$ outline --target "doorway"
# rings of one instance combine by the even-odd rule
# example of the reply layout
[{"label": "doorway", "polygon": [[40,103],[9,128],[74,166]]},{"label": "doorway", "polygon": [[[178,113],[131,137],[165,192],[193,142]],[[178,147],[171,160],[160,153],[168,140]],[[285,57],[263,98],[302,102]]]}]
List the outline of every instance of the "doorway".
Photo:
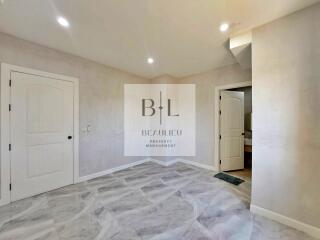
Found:
[{"label": "doorway", "polygon": [[221,86],[216,89],[216,99],[217,97],[216,106],[217,112],[215,120],[217,121],[216,126],[216,147],[217,151],[216,158],[216,162],[218,162],[218,170],[225,172],[229,175],[240,178],[251,183],[252,170],[251,172],[252,160],[252,126],[251,122],[252,110],[252,82],[246,82],[229,85]]},{"label": "doorway", "polygon": [[[1,204],[3,204],[32,196],[65,186],[75,183],[75,170],[78,147],[78,117],[77,113],[78,109],[78,80],[73,78],[38,71],[4,64],[2,64],[1,93],[2,93],[1,112],[1,117],[5,120],[1,124],[1,131],[2,149],[7,145],[9,151],[2,151],[1,166]],[[3,181],[9,185],[4,186]],[[5,109],[7,103],[9,107]],[[9,192],[5,191],[7,188]]]}]

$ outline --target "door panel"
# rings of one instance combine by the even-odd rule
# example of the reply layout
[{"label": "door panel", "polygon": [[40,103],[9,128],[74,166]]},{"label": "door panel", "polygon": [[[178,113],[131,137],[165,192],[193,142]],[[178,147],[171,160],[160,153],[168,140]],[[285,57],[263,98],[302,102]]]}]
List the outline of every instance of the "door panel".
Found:
[{"label": "door panel", "polygon": [[55,87],[37,84],[38,85],[31,85],[26,87],[27,95],[27,119],[28,133],[54,132],[59,132],[63,131],[63,110],[64,112],[63,103],[63,99],[64,93],[63,89],[55,88]]},{"label": "door panel", "polygon": [[240,146],[241,142],[239,142],[239,137],[226,137],[224,138],[225,144],[225,152],[224,156],[227,158],[237,157],[241,157],[241,151],[240,153],[241,148],[239,148],[239,144]]},{"label": "door panel", "polygon": [[57,173],[55,172],[63,171],[63,144],[59,143],[55,144],[48,144],[32,146],[28,147],[27,164],[28,170],[27,174],[27,178],[31,178],[48,174]]},{"label": "door panel", "polygon": [[244,131],[244,92],[226,91],[222,91],[221,93],[220,110],[221,108],[220,123],[220,133],[221,137],[220,146],[221,170],[226,171],[242,169],[244,168],[244,137],[242,134]]},{"label": "door panel", "polygon": [[12,185],[11,200],[13,201],[31,196],[64,186],[68,185],[73,183],[73,139],[68,139],[68,136],[73,136],[73,83],[66,81],[22,73],[12,72],[11,98],[12,111],[10,113],[11,123],[10,121],[12,151],[11,152],[11,181]]}]

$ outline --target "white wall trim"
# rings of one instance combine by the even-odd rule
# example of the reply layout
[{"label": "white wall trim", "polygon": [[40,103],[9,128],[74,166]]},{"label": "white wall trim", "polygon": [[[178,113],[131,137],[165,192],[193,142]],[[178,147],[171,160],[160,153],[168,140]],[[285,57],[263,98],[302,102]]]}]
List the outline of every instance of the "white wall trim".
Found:
[{"label": "white wall trim", "polygon": [[220,171],[220,143],[219,139],[220,131],[220,113],[219,115],[220,107],[220,98],[219,100],[221,90],[226,90],[236,88],[252,86],[252,81],[244,81],[246,82],[242,82],[224,85],[219,86],[215,87],[215,117],[215,133],[214,137],[215,141],[215,153],[214,164],[214,168],[216,171]]},{"label": "white wall trim", "polygon": [[10,101],[10,90],[9,83],[11,76],[11,72],[18,72],[41,76],[73,82],[74,86],[74,131],[73,135],[74,139],[74,166],[73,179],[74,183],[78,183],[79,173],[79,157],[78,152],[79,146],[79,79],[72,77],[56,74],[41,71],[8,64],[4,63],[1,63],[1,123],[0,127],[1,131],[1,177],[1,191],[0,206],[10,203],[10,193],[9,189],[10,179],[10,153],[8,148],[10,141],[10,116],[8,108]]},{"label": "white wall trim", "polygon": [[109,169],[96,173],[80,177],[78,182],[83,182],[109,174],[119,171],[142,164],[149,162],[151,162],[167,167],[179,162],[192,165],[201,168],[208,170],[214,170],[214,167],[209,165],[203,164],[193,161],[183,159],[179,158],[169,161],[163,161],[152,158],[148,158],[141,160],[128,164],[123,165],[113,168]]},{"label": "white wall trim", "polygon": [[74,176],[73,174],[74,179],[74,183],[78,183],[79,181],[80,170],[79,161],[79,137],[80,139],[79,130],[80,126],[79,128],[80,115],[79,114],[80,112],[79,107],[80,109],[79,102],[80,104],[79,95],[79,90],[80,92],[79,85],[79,79],[75,78],[73,79],[76,81],[73,81],[74,85]]},{"label": "white wall trim", "polygon": [[320,228],[307,224],[291,218],[285,216],[275,212],[259,207],[255,205],[251,204],[250,209],[252,213],[260,215],[278,222],[296,229],[306,233],[315,238],[320,238]]},{"label": "white wall trim", "polygon": [[170,166],[176,163],[183,163],[195,166],[203,169],[215,171],[216,170],[214,166],[212,166],[205,164],[199,163],[195,161],[188,160],[181,158],[177,158],[173,160],[167,161],[163,161],[152,158],[149,158],[149,161],[163,166]]},{"label": "white wall trim", "polygon": [[151,161],[150,158],[146,158],[146,159],[141,160],[128,164],[123,165],[113,168],[109,169],[96,173],[80,177],[79,180],[79,182],[83,182],[86,181],[103,176],[119,171],[124,170],[128,168],[143,164]]},{"label": "white wall trim", "polygon": [[152,158],[149,158],[149,161],[163,166],[167,166],[166,167],[174,164],[178,162],[177,161],[176,159],[168,161],[163,161]]},{"label": "white wall trim", "polygon": [[8,148],[10,141],[10,132],[9,128],[10,122],[8,108],[10,101],[10,91],[9,86],[10,74],[10,70],[9,65],[1,64],[1,131],[0,129],[1,135],[1,189],[1,193],[0,206],[5,204],[10,203],[10,192],[9,188],[10,180],[10,154]]},{"label": "white wall trim", "polygon": [[179,162],[195,166],[196,167],[197,167],[208,170],[216,171],[215,167],[213,166],[209,166],[211,165],[204,164],[197,162],[189,160],[183,159],[177,159],[177,162]]}]

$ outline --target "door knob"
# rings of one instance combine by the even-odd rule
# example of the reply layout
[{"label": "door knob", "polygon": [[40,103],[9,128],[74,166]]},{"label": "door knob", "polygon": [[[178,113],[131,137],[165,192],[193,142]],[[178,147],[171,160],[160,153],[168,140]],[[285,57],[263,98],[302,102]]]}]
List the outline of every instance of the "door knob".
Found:
[{"label": "door knob", "polygon": [[68,136],[68,139],[72,139],[72,136]]},{"label": "door knob", "polygon": [[242,133],[243,137],[245,134],[246,133]]}]

